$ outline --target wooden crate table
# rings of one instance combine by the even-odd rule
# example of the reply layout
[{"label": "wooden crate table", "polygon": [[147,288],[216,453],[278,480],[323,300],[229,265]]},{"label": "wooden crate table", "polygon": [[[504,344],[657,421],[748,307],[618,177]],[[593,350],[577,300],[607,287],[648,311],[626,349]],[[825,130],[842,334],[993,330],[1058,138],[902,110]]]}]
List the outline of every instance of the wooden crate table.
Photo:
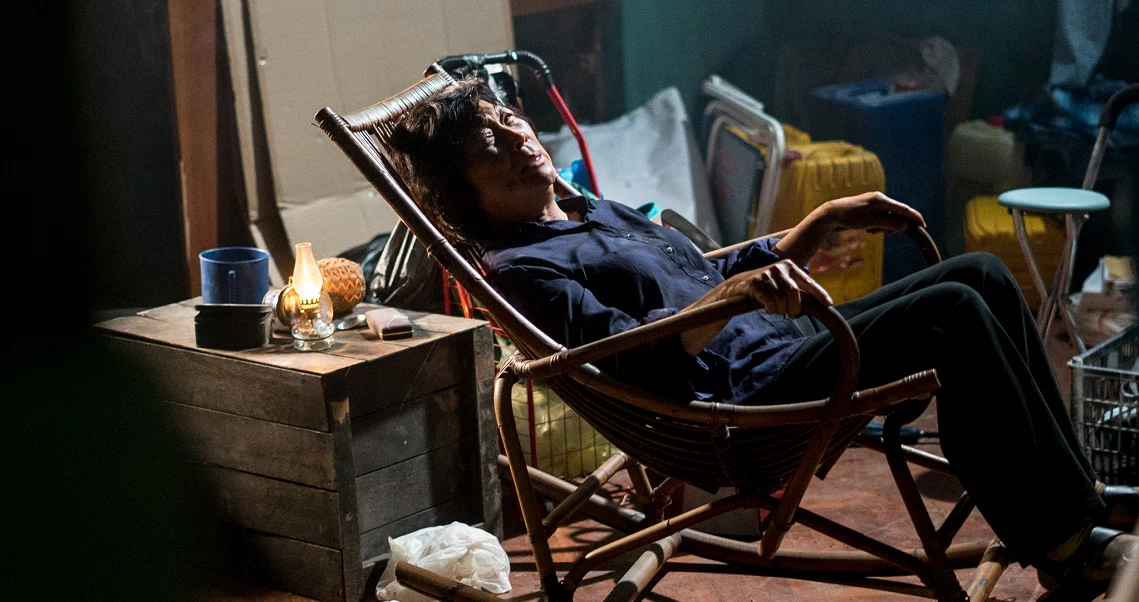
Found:
[{"label": "wooden crate table", "polygon": [[[100,323],[96,327],[113,349],[150,370],[172,424],[184,439],[193,466],[201,469],[209,486],[212,506],[224,522],[236,526],[241,542],[256,558],[254,570],[268,585],[323,601],[352,601],[375,595],[364,587],[378,560],[388,551],[387,538],[455,520],[480,525],[501,538],[501,499],[496,464],[498,441],[492,406],[493,363],[492,334],[486,322],[407,311],[415,330],[412,338],[380,342],[365,328],[335,333],[335,346],[323,352],[300,352],[291,348],[291,339],[277,333],[267,347],[242,351],[203,350],[195,345],[194,322],[196,298]],[[356,313],[376,307],[361,304]]]}]

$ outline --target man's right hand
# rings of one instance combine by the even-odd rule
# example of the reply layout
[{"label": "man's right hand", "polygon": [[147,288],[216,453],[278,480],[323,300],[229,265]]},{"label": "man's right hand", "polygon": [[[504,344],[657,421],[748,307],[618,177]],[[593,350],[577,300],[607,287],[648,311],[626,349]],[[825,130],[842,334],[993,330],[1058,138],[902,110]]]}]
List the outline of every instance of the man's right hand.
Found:
[{"label": "man's right hand", "polygon": [[796,264],[787,258],[767,266],[735,275],[719,285],[719,300],[741,295],[749,297],[762,304],[767,314],[797,317],[802,312],[802,296],[809,293],[826,306],[833,306],[833,301],[828,293]]},{"label": "man's right hand", "polygon": [[[827,292],[790,259],[785,259],[764,267],[735,275],[718,285],[685,310],[692,309],[720,300],[742,295],[760,302],[768,314],[796,317],[801,313],[803,294],[811,295],[826,306],[833,306],[833,301]],[[725,319],[720,321],[683,332],[679,336],[686,353],[694,358],[729,321]]]}]

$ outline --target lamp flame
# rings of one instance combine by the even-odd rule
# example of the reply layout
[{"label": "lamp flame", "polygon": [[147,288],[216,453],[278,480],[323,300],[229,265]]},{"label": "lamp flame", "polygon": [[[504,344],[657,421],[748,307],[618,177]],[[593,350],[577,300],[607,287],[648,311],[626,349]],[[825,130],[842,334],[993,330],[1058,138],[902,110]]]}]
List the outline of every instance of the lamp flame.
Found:
[{"label": "lamp flame", "polygon": [[311,243],[296,243],[295,264],[292,279],[293,288],[298,294],[300,302],[305,305],[319,302],[321,292],[323,285],[323,278],[321,272],[312,252]]}]

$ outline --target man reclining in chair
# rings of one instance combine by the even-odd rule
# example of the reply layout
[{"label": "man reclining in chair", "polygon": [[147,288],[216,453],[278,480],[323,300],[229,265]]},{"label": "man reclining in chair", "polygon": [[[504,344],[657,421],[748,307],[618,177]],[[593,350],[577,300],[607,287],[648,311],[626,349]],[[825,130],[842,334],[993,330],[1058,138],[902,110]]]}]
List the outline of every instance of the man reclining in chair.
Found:
[{"label": "man reclining in chair", "polygon": [[[739,295],[751,296],[765,308],[617,355],[597,367],[616,377],[660,394],[683,400],[702,399],[734,404],[761,404],[826,398],[838,373],[836,345],[819,323],[799,315],[802,296],[811,295],[830,306],[830,296],[801,269],[830,232],[842,228],[897,232],[923,220],[917,211],[878,192],[834,200],[819,207],[781,239],[754,242],[721,260],[706,260],[679,232],[657,226],[632,209],[611,201],[554,197],[555,169],[526,118],[500,101],[487,86],[468,80],[417,106],[397,122],[391,138],[394,163],[420,203],[453,242],[469,245],[480,254],[490,283],[527,318],[558,342],[572,348],[690,308]],[[937,396],[937,416],[943,452],[992,528],[1018,561],[1035,566],[1055,581],[1105,583],[1126,553],[1135,554],[1136,538],[1109,527],[1131,528],[1138,494],[1132,489],[1112,487],[1106,494],[1080,450],[1035,323],[1013,277],[1000,260],[990,254],[970,254],[949,259],[837,308],[855,332],[862,354],[860,387],[871,387],[935,367],[943,385]]]}]

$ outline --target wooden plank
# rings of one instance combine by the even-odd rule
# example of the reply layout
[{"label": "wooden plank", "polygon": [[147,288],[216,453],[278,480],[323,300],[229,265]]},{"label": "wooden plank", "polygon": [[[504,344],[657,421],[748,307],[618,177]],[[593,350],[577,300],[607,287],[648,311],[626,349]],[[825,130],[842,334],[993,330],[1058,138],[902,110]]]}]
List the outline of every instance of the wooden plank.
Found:
[{"label": "wooden plank", "polygon": [[105,333],[138,338],[213,355],[238,359],[276,367],[297,370],[322,375],[359,365],[361,360],[322,353],[303,352],[294,349],[289,338],[275,336],[269,345],[257,349],[234,351],[201,348],[196,345],[193,320],[164,321],[142,316],[127,316],[98,323],[95,328]]},{"label": "wooden plank", "polygon": [[191,459],[251,473],[329,490],[334,489],[334,476],[332,436],[328,433],[299,428],[176,403],[163,403]]},{"label": "wooden plank", "polygon": [[484,326],[488,323],[483,320],[475,320],[441,314],[413,311],[408,311],[403,312],[407,314],[412,325],[425,331],[452,334]]},{"label": "wooden plank", "polygon": [[140,340],[106,336],[110,348],[121,352],[146,367],[165,400],[314,430],[328,431],[328,422],[320,377],[308,373],[234,360],[212,354],[193,352]]},{"label": "wooden plank", "polygon": [[351,371],[353,376],[348,383],[348,395],[352,405],[351,410],[353,419],[466,382],[471,382],[473,367],[469,346],[460,336],[448,336],[424,345],[407,348],[401,352],[355,366]]},{"label": "wooden plank", "polygon": [[343,556],[340,551],[279,536],[246,530],[241,536],[249,551],[249,570],[268,585],[288,592],[326,602],[355,602],[356,598],[346,599],[341,568]]},{"label": "wooden plank", "polygon": [[466,497],[448,501],[385,525],[370,530],[360,535],[360,546],[361,558],[365,565],[374,563],[377,558],[390,552],[388,537],[398,537],[426,527],[445,525],[455,521],[471,524],[478,522],[479,513]]},{"label": "wooden plank", "polygon": [[354,469],[351,448],[352,427],[345,383],[347,376],[344,372],[327,377],[326,387],[329,403],[329,420],[332,430],[336,490],[339,494],[338,527],[342,544],[341,551],[343,561],[341,571],[346,600],[358,600],[362,598],[364,578],[361,564],[355,560],[359,557],[359,529]]},{"label": "wooden plank", "polygon": [[364,532],[389,523],[462,495],[475,496],[482,492],[472,491],[471,469],[477,467],[475,459],[465,452],[472,442],[464,440],[356,478],[359,530]]},{"label": "wooden plank", "polygon": [[502,493],[498,473],[499,436],[493,405],[493,392],[495,372],[494,361],[493,334],[488,324],[469,333],[469,338],[474,368],[473,398],[468,403],[473,402],[477,435],[475,439],[480,466],[475,473],[481,487],[481,506],[484,529],[501,539],[503,538]]},{"label": "wooden plank", "polygon": [[449,445],[463,438],[477,438],[477,426],[472,409],[464,406],[463,401],[470,398],[469,389],[457,386],[352,420],[352,451],[356,476],[368,473],[422,454],[428,451]]},{"label": "wooden plank", "polygon": [[198,312],[195,306],[201,303],[201,297],[198,297],[196,303],[189,304],[185,303],[173,303],[166,305],[141,311],[137,315],[163,321],[170,322],[181,320],[192,323],[195,317]]},{"label": "wooden plank", "polygon": [[[375,360],[391,354],[401,352],[408,348],[427,342],[428,333],[420,331],[418,337],[406,339],[401,343],[397,341],[385,341],[371,335],[365,327],[348,331],[339,331],[334,335],[335,345],[325,352],[342,357],[366,361]],[[443,335],[436,335],[436,339]],[[412,341],[412,345],[405,341]]]},{"label": "wooden plank", "polygon": [[208,464],[199,464],[194,467],[203,477],[211,493],[209,502],[221,520],[263,532],[337,549],[341,548],[341,538],[339,530],[339,502],[337,493],[278,480]]},{"label": "wooden plank", "polygon": [[250,224],[257,222],[259,215],[259,204],[254,153],[254,143],[253,112],[251,100],[248,45],[242,0],[221,0],[220,5],[230,73],[230,82],[233,94],[237,138],[239,143],[246,200],[246,210]]},{"label": "wooden plank", "polygon": [[190,278],[190,289],[196,294],[201,288],[198,253],[217,246],[218,206],[218,156],[217,135],[218,123],[217,90],[217,12],[215,3],[190,0],[167,0],[170,35],[172,76],[176,113],[187,265]]}]

